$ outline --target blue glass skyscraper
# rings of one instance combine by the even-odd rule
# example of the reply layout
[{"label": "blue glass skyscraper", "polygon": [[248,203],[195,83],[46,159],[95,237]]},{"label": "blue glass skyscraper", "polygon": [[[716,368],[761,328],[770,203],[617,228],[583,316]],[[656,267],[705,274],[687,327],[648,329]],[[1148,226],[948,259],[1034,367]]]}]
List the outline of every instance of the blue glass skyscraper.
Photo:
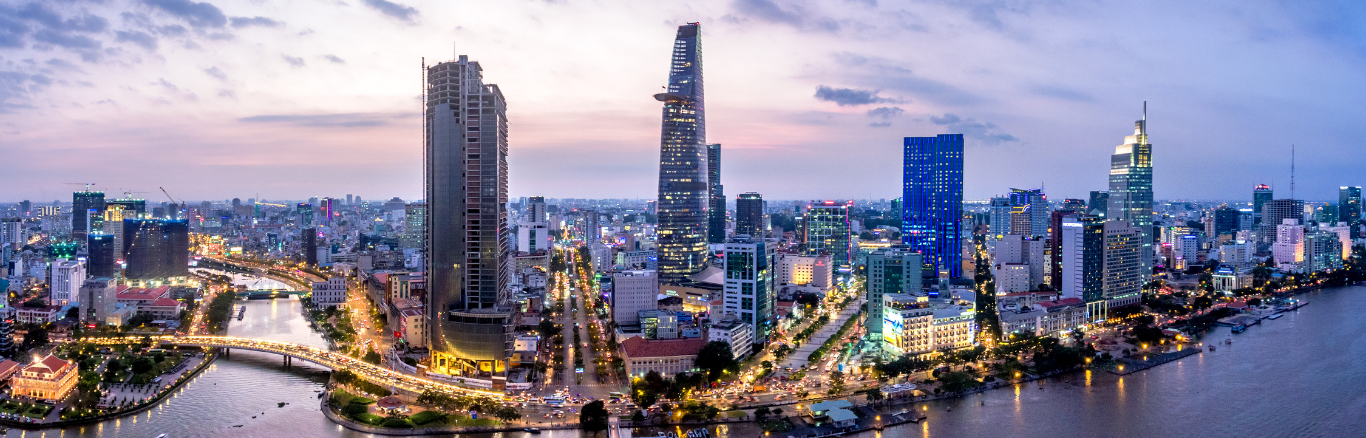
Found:
[{"label": "blue glass skyscraper", "polygon": [[903,243],[922,254],[923,263],[948,270],[950,278],[962,278],[962,240],[963,154],[963,134],[941,134],[935,137],[908,137],[904,138],[903,221]]},{"label": "blue glass skyscraper", "polygon": [[678,27],[672,54],[667,92],[656,94],[655,98],[663,103],[663,116],[657,213],[658,219],[657,236],[658,271],[661,284],[678,285],[686,281],[688,276],[703,271],[708,254],[708,231],[713,190],[719,191],[719,187],[712,187],[709,177],[709,151],[706,143],[700,24],[691,23]]}]

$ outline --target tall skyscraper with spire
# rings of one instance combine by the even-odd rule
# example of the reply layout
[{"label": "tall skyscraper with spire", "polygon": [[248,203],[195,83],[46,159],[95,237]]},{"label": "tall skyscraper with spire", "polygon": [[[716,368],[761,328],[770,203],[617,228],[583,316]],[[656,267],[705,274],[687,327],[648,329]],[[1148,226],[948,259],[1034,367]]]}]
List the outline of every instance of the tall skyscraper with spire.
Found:
[{"label": "tall skyscraper with spire", "polygon": [[706,141],[700,26],[697,22],[678,27],[673,50],[667,92],[656,94],[655,98],[663,103],[660,167],[657,213],[657,252],[660,283],[675,285],[683,283],[689,275],[699,272],[704,268],[707,256],[711,185],[709,181],[708,152]]},{"label": "tall skyscraper with spire", "polygon": [[1115,152],[1112,157],[1109,181],[1109,191],[1107,221],[1125,221],[1140,233],[1139,260],[1139,280],[1144,284],[1151,278],[1153,255],[1153,234],[1152,219],[1153,205],[1152,182],[1152,146],[1149,142],[1146,130],[1146,101],[1142,119],[1135,122],[1134,134],[1125,137],[1124,144],[1115,147]]},{"label": "tall skyscraper with spire", "polygon": [[497,85],[483,83],[481,65],[464,57],[426,67],[424,135],[425,139],[426,241],[428,292],[428,345],[431,352],[430,370],[481,381],[499,390],[506,381],[507,360],[512,347],[513,319],[510,306],[509,265],[510,238],[506,208],[508,201],[508,128],[504,96]]}]

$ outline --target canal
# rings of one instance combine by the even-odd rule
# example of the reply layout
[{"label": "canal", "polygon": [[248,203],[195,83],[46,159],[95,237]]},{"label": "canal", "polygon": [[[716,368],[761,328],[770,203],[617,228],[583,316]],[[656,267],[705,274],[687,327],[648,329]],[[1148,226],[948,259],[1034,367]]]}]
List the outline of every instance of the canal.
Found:
[{"label": "canal", "polygon": [[[1051,438],[1185,436],[1220,437],[1249,436],[1359,436],[1359,415],[1366,410],[1366,312],[1366,286],[1322,290],[1300,296],[1312,304],[1233,336],[1226,328],[1217,328],[1204,337],[1205,343],[1232,339],[1232,345],[1124,377],[1103,373],[1082,373],[990,391],[957,399],[916,404],[930,417],[925,423],[891,427],[883,432],[861,434],[866,437],[954,437],[999,436]],[[219,361],[156,408],[132,417],[79,428],[30,432],[12,431],[9,436],[42,437],[153,437],[165,432],[169,438],[220,436],[269,437],[360,436],[330,422],[317,411],[317,395],[326,380],[325,370],[305,364],[285,370],[278,356],[241,351]],[[324,346],[324,341],[310,330],[296,299],[248,301],[245,320],[231,322],[229,334]],[[762,436],[762,432],[750,424],[712,427],[717,438]],[[578,438],[578,431],[547,431],[536,437]],[[523,433],[485,434],[485,438],[530,438]],[[655,431],[641,430],[636,436],[653,435]]]}]

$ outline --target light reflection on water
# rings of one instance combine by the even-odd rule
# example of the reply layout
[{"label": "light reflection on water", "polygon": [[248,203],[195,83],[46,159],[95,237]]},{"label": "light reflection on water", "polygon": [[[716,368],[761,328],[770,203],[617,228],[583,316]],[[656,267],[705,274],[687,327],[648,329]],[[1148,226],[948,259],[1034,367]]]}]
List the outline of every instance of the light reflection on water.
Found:
[{"label": "light reflection on water", "polygon": [[[1302,295],[1313,304],[1278,320],[1268,321],[1234,337],[1223,327],[1204,337],[1206,343],[1232,338],[1234,344],[1120,378],[1104,372],[1084,372],[1082,385],[1071,384],[1078,374],[1049,379],[1044,390],[994,390],[961,398],[909,406],[930,416],[925,423],[888,427],[885,437],[907,436],[917,429],[922,437],[995,436],[1054,438],[1102,436],[1131,437],[1172,436],[1245,436],[1250,431],[1259,436],[1359,436],[1356,420],[1366,409],[1366,312],[1366,288],[1356,287]],[[216,436],[282,438],[325,436],[367,437],[340,427],[319,414],[316,394],[326,379],[325,369],[301,364],[285,370],[278,355],[240,351],[216,362],[161,405],[138,415],[68,430],[12,431],[8,436],[37,437],[153,437],[165,432],[170,438]],[[247,306],[246,319],[230,323],[229,334],[322,346],[326,343],[309,329],[295,298],[238,303]],[[761,429],[745,423],[711,427],[717,438],[763,437]],[[574,431],[545,431],[535,438],[576,438],[592,436]],[[480,438],[532,438],[521,432],[473,435]],[[643,428],[632,432],[635,437],[654,436],[660,429]]]}]

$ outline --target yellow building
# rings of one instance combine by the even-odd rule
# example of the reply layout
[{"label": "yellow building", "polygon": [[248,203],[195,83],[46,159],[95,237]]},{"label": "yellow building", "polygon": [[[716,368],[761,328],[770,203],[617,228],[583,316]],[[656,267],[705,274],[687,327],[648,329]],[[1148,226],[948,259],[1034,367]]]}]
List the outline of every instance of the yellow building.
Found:
[{"label": "yellow building", "polygon": [[52,355],[49,355],[41,360],[25,366],[11,378],[12,395],[23,396],[41,399],[56,401],[66,398],[78,383],[78,370],[73,362],[63,360]]}]

